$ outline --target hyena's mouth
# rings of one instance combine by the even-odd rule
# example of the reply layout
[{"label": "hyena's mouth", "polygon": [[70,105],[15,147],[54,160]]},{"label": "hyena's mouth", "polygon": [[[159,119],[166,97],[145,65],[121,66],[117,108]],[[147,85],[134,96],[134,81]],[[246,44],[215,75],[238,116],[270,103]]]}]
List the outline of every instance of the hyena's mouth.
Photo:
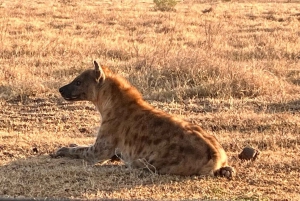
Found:
[{"label": "hyena's mouth", "polygon": [[65,97],[66,100],[74,100],[78,99],[78,96],[76,96],[69,98],[70,97]]},{"label": "hyena's mouth", "polygon": [[64,99],[70,101],[74,100],[78,100],[80,96],[81,95],[76,95],[78,96],[67,97],[63,97]]},{"label": "hyena's mouth", "polygon": [[63,97],[65,100],[70,101],[76,101],[85,100],[86,94],[84,93],[82,93],[77,95],[63,96]]}]

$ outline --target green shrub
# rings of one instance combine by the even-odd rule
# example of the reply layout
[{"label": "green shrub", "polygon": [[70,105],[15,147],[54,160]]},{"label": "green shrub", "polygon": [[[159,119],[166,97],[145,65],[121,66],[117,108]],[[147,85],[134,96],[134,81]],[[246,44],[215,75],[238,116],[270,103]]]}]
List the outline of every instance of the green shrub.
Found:
[{"label": "green shrub", "polygon": [[154,1],[156,7],[154,7],[158,10],[163,11],[169,11],[174,10],[175,5],[176,7],[177,1],[178,0],[153,0],[153,3]]}]

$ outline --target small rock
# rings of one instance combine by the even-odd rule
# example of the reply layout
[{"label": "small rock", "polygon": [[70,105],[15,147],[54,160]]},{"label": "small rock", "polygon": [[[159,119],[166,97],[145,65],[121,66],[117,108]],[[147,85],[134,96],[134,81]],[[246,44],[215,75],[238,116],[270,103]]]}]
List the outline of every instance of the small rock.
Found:
[{"label": "small rock", "polygon": [[32,149],[33,153],[38,153],[38,149],[35,147]]},{"label": "small rock", "polygon": [[208,13],[212,11],[213,9],[211,6],[210,8],[203,10],[202,9],[202,13]]},{"label": "small rock", "polygon": [[79,131],[82,133],[87,133],[89,131],[85,128],[79,128]]},{"label": "small rock", "polygon": [[251,147],[247,146],[247,148],[246,146],[238,156],[239,159],[242,160],[253,160],[253,161],[257,159],[257,158],[260,153],[259,151]]}]

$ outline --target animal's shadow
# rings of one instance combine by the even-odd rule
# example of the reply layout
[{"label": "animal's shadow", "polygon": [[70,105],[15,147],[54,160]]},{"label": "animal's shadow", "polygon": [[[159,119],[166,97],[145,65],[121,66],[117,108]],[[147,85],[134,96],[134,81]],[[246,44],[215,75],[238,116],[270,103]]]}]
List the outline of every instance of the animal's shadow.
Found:
[{"label": "animal's shadow", "polygon": [[[83,199],[90,198],[100,200],[118,200],[120,193],[129,194],[137,189],[160,185],[169,185],[175,182],[185,182],[193,177],[186,177],[166,175],[161,175],[142,169],[132,169],[127,167],[121,162],[105,162],[101,164],[89,165],[84,161],[80,159],[58,158],[52,158],[48,155],[40,155],[16,160],[0,167],[0,174],[3,175],[2,184],[3,188],[0,188],[0,200],[4,198],[8,198],[12,200],[16,198],[32,198],[44,200],[47,198],[51,200],[75,198]],[[203,177],[197,176],[197,179],[209,179],[209,177]],[[115,196],[118,199],[110,199]],[[122,198],[121,200],[127,200]]]}]

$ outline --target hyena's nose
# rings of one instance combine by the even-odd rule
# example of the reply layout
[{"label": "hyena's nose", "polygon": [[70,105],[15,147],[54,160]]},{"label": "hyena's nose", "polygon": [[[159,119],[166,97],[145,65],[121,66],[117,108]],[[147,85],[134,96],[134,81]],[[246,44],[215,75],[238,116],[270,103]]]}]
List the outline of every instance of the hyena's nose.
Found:
[{"label": "hyena's nose", "polygon": [[64,93],[63,87],[62,87],[60,88],[59,89],[60,94],[61,93],[62,96]]}]

